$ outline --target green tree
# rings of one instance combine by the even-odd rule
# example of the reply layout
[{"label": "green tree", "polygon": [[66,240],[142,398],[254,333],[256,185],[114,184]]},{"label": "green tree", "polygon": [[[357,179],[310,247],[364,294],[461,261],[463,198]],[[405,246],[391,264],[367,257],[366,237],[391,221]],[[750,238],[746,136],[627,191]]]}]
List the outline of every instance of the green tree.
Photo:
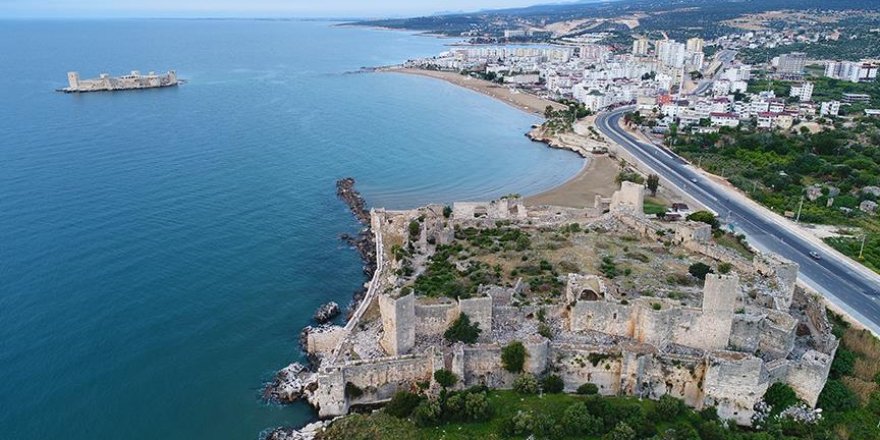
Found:
[{"label": "green tree", "polygon": [[796,393],[788,384],[777,382],[770,386],[763,397],[764,401],[772,407],[774,413],[780,412],[791,406],[795,405],[800,401]]},{"label": "green tree", "polygon": [[842,346],[838,348],[832,363],[829,376],[834,379],[838,379],[844,376],[851,375],[854,368],[856,354]]},{"label": "green tree", "polygon": [[657,402],[656,409],[659,416],[664,420],[675,420],[685,409],[683,401],[665,393]]},{"label": "green tree", "polygon": [[469,344],[475,343],[480,335],[481,331],[477,323],[471,323],[470,319],[467,314],[461,313],[457,319],[451,324],[444,334],[444,338],[452,342],[463,342]]},{"label": "green tree", "polygon": [[706,211],[696,211],[685,218],[690,221],[701,222],[711,225],[713,229],[717,229],[721,226],[715,215],[710,212]]},{"label": "green tree", "polygon": [[515,391],[521,394],[537,394],[538,390],[538,382],[534,375],[530,373],[524,373],[517,377],[514,381],[512,386]]},{"label": "green tree", "polygon": [[658,192],[660,180],[658,175],[654,174],[650,174],[647,179],[646,186],[651,192],[652,196],[656,196],[657,190]]},{"label": "green tree", "polygon": [[412,414],[414,423],[418,426],[422,427],[435,426],[440,422],[442,415],[442,408],[440,404],[437,400],[431,399],[429,400],[425,400],[418,404],[418,406],[414,409]]},{"label": "green tree", "polygon": [[817,406],[828,411],[844,412],[858,407],[859,403],[858,398],[842,381],[836,380],[829,380],[826,384],[818,399]]},{"label": "green tree", "polygon": [[501,353],[502,366],[506,370],[513,373],[518,373],[522,372],[525,361],[525,359],[528,355],[524,346],[520,341],[514,341],[503,347]]},{"label": "green tree", "polygon": [[598,386],[592,383],[584,383],[577,388],[576,393],[584,395],[593,395],[598,394]]},{"label": "green tree", "polygon": [[492,411],[486,392],[480,393],[469,393],[465,394],[464,403],[464,415],[468,421],[485,421],[491,418]]},{"label": "green tree", "polygon": [[418,406],[422,399],[419,395],[410,392],[402,391],[397,391],[385,407],[385,412],[395,417],[401,418],[405,418],[409,417],[417,406]]},{"label": "green tree", "polygon": [[721,274],[726,274],[730,273],[733,267],[731,263],[727,262],[722,262],[718,264],[718,272]]},{"label": "green tree", "polygon": [[564,410],[561,421],[562,426],[566,434],[572,436],[595,435],[599,434],[602,429],[602,421],[596,417],[590,415],[586,406],[583,402],[577,402],[570,405]]},{"label": "green tree", "polygon": [[707,275],[712,272],[712,268],[702,262],[698,262],[691,265],[688,270],[691,275],[701,280],[705,280]]},{"label": "green tree", "polygon": [[457,383],[458,379],[457,375],[450,371],[445,369],[441,369],[436,371],[435,371],[433,376],[435,380],[440,386],[444,388],[448,388],[453,386]]},{"label": "green tree", "polygon": [[603,438],[606,440],[636,440],[636,433],[634,429],[624,422],[620,422]]},{"label": "green tree", "polygon": [[545,393],[555,394],[560,393],[564,390],[564,382],[560,376],[552,374],[544,378],[542,382],[542,388]]}]

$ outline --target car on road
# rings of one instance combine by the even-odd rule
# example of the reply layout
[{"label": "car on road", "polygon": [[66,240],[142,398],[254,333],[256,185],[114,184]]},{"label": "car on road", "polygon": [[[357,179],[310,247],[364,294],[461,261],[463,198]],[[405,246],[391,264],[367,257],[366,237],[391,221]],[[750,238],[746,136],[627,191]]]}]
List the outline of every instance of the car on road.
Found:
[{"label": "car on road", "polygon": [[821,260],[821,257],[818,252],[814,251],[810,251],[809,253],[810,257],[814,259],[815,260]]},{"label": "car on road", "polygon": [[693,183],[697,183],[698,181],[698,179],[694,177],[695,178],[691,178],[690,181]]}]

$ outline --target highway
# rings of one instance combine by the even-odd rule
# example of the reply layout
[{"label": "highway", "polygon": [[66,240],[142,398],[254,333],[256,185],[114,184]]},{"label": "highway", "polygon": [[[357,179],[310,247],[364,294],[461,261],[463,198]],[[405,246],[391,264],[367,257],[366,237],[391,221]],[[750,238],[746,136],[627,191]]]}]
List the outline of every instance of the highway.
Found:
[{"label": "highway", "polygon": [[[722,221],[734,227],[735,232],[745,234],[750,244],[763,251],[773,252],[799,264],[801,281],[818,291],[876,333],[880,333],[880,298],[876,294],[880,289],[880,277],[824,246],[815,243],[799,234],[791,224],[779,216],[746,200],[739,195],[704,176],[700,171],[667,149],[641,142],[618,124],[626,112],[634,110],[634,107],[623,107],[612,111],[601,113],[596,120],[597,129],[605,136],[622,147],[680,191],[687,194],[718,214]],[[820,260],[813,259],[809,254],[813,250],[821,256]]]}]

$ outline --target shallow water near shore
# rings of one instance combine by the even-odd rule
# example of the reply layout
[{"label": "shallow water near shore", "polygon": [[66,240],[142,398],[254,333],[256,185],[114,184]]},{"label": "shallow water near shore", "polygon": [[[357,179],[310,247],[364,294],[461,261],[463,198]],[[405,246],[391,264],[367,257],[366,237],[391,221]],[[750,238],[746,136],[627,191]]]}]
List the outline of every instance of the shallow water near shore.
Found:
[{"label": "shallow water near shore", "polygon": [[[363,278],[359,256],[339,240],[340,233],[357,231],[359,225],[335,195],[335,179],[353,175],[369,205],[403,209],[431,202],[486,199],[511,193],[534,194],[568,180],[584,162],[572,153],[545,148],[522,135],[538,119],[480,95],[431,79],[389,74],[345,74],[364,66],[385,65],[440,52],[448,41],[395,32],[332,26],[322,22],[236,20],[86,20],[78,21],[4,21],[0,27],[0,73],[6,81],[0,95],[0,321],[0,438],[130,439],[257,438],[262,430],[282,425],[299,425],[313,416],[305,405],[282,407],[260,403],[259,391],[275,370],[301,358],[296,339],[318,305],[331,299],[346,305]],[[52,92],[65,84],[67,70],[78,70],[82,77],[173,68],[189,82],[177,89],[68,95]]]}]

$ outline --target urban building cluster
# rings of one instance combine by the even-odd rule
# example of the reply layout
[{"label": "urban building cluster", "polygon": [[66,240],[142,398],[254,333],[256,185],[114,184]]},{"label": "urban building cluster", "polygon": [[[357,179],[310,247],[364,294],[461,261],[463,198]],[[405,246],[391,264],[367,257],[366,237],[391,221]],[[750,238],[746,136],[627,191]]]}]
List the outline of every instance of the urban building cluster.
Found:
[{"label": "urban building cluster", "polygon": [[643,38],[634,41],[632,54],[615,54],[604,44],[570,42],[566,45],[539,47],[479,47],[457,48],[431,58],[410,61],[407,66],[443,70],[485,73],[507,84],[531,89],[545,96],[574,99],[584,104],[587,109],[595,111],[619,104],[631,102],[640,97],[669,93],[681,87],[691,72],[702,70],[705,58],[702,38],[693,38],[684,43],[668,40],[650,41]]}]

